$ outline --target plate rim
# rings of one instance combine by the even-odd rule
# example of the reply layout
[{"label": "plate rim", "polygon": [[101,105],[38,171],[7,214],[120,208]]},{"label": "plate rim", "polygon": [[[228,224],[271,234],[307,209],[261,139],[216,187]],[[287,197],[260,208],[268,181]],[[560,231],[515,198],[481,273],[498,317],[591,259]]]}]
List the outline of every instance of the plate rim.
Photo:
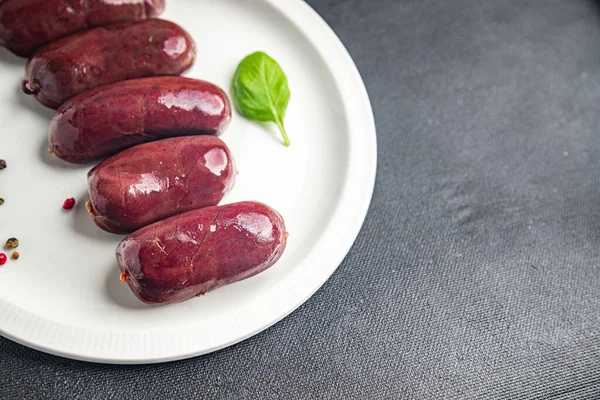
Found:
[{"label": "plate rim", "polygon": [[[239,317],[232,326],[233,337],[224,339],[218,343],[192,350],[188,347],[171,347],[168,355],[154,351],[157,340],[141,331],[131,333],[117,332],[104,332],[71,326],[46,319],[8,303],[0,301],[0,335],[15,342],[40,351],[58,356],[76,360],[109,364],[151,364],[185,359],[213,352],[243,341],[272,326],[293,312],[310,298],[335,272],[353,245],[365,220],[371,201],[375,184],[377,168],[377,151],[376,128],[372,107],[365,84],[351,56],[339,38],[318,13],[302,0],[261,0],[287,17],[289,22],[306,37],[321,57],[333,77],[345,109],[350,136],[356,138],[349,141],[348,160],[363,159],[358,163],[349,162],[346,168],[346,178],[342,192],[339,197],[337,209],[333,213],[322,239],[302,264],[316,263],[326,266],[318,276],[311,276],[299,290],[298,286],[286,288],[287,299],[267,307],[261,314],[259,323],[252,319],[257,316]],[[106,346],[110,346],[115,354],[121,349],[130,349],[135,342],[137,355],[118,357],[105,355]],[[184,343],[192,331],[177,336],[173,331],[154,331],[154,336],[161,334],[163,340],[173,341],[180,337]],[[237,334],[235,326],[253,326],[242,334]],[[273,296],[271,292],[259,297],[255,303]],[[332,222],[342,219],[347,223],[343,227]],[[334,251],[327,246],[329,241],[337,243]],[[77,342],[74,337],[83,336],[86,340]],[[284,285],[280,283],[272,291],[280,290]],[[344,96],[343,92],[351,92],[353,96]],[[293,276],[289,276],[283,281],[291,281]],[[65,343],[76,343],[71,348]],[[188,331],[195,330],[191,326]]]}]

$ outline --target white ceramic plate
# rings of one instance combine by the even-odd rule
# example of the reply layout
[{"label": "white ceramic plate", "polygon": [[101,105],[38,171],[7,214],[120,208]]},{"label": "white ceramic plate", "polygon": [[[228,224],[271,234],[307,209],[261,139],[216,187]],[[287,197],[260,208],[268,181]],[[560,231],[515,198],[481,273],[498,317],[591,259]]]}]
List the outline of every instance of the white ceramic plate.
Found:
[{"label": "white ceramic plate", "polygon": [[[99,231],[85,212],[87,168],[70,166],[47,153],[46,129],[53,113],[19,91],[25,62],[0,49],[0,120],[1,132],[0,157],[8,161],[8,168],[0,172],[0,196],[7,200],[0,208],[0,242],[14,236],[20,240],[20,259],[0,267],[0,335],[43,351],[75,359],[111,363],[149,363],[180,359],[215,351],[245,339],[271,326],[302,304],[327,280],[344,258],[358,234],[371,199],[376,170],[376,136],[372,112],[365,87],[347,51],[325,22],[304,2],[297,0],[169,0],[164,17],[180,24],[190,32],[198,44],[197,62],[187,75],[215,82],[229,91],[231,78],[238,63],[249,53],[262,49],[278,60],[289,77],[292,98],[285,123],[293,145],[284,148],[274,125],[266,129],[237,115],[222,139],[230,146],[240,171],[235,187],[224,203],[255,199],[271,205],[284,216],[290,235],[287,250],[279,262],[265,273],[177,305],[154,307],[141,304],[121,281],[113,252],[122,237]],[[61,211],[62,202],[72,196],[79,202],[72,212]]]}]

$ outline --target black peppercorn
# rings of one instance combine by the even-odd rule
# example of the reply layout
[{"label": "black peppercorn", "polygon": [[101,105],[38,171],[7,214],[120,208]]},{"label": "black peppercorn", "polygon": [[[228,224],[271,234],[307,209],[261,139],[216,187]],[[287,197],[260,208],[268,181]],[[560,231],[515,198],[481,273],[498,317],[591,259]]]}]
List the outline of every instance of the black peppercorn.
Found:
[{"label": "black peppercorn", "polygon": [[6,248],[10,249],[14,249],[18,247],[19,246],[19,242],[18,239],[14,238],[11,238],[7,240],[5,244]]}]

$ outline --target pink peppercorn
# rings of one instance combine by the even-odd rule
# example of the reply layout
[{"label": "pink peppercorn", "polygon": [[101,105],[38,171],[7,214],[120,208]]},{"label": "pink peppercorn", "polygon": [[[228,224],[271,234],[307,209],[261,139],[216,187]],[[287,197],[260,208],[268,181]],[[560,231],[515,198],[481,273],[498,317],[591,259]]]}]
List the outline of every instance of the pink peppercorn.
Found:
[{"label": "pink peppercorn", "polygon": [[65,200],[63,204],[63,209],[66,210],[70,210],[75,206],[75,202],[76,202],[74,198],[69,198]]}]

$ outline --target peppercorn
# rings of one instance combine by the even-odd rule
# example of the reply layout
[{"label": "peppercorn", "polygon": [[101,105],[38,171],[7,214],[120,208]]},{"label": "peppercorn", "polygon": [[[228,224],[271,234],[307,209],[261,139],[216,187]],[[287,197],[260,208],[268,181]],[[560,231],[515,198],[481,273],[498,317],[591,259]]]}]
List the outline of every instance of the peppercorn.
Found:
[{"label": "peppercorn", "polygon": [[7,257],[6,254],[2,253],[0,253],[0,265],[4,265],[7,261]]},{"label": "peppercorn", "polygon": [[9,249],[14,249],[18,247],[19,246],[19,242],[18,239],[15,238],[11,238],[7,240],[5,244],[5,247]]},{"label": "peppercorn", "polygon": [[0,170],[5,169],[7,166],[7,164],[5,160],[0,160]]},{"label": "peppercorn", "polygon": [[69,198],[65,200],[63,204],[63,209],[66,210],[70,210],[74,207],[75,203],[76,202],[74,198]]},{"label": "peppercorn", "polygon": [[20,255],[19,253],[15,251],[15,252],[12,253],[11,257],[15,260],[17,260],[18,259]]},{"label": "peppercorn", "polygon": [[91,200],[88,200],[85,205],[86,209],[87,209],[88,213],[90,216],[95,217],[95,213],[93,209],[93,206]]},{"label": "peppercorn", "polygon": [[0,206],[4,204],[4,199],[2,198],[0,198]]}]

